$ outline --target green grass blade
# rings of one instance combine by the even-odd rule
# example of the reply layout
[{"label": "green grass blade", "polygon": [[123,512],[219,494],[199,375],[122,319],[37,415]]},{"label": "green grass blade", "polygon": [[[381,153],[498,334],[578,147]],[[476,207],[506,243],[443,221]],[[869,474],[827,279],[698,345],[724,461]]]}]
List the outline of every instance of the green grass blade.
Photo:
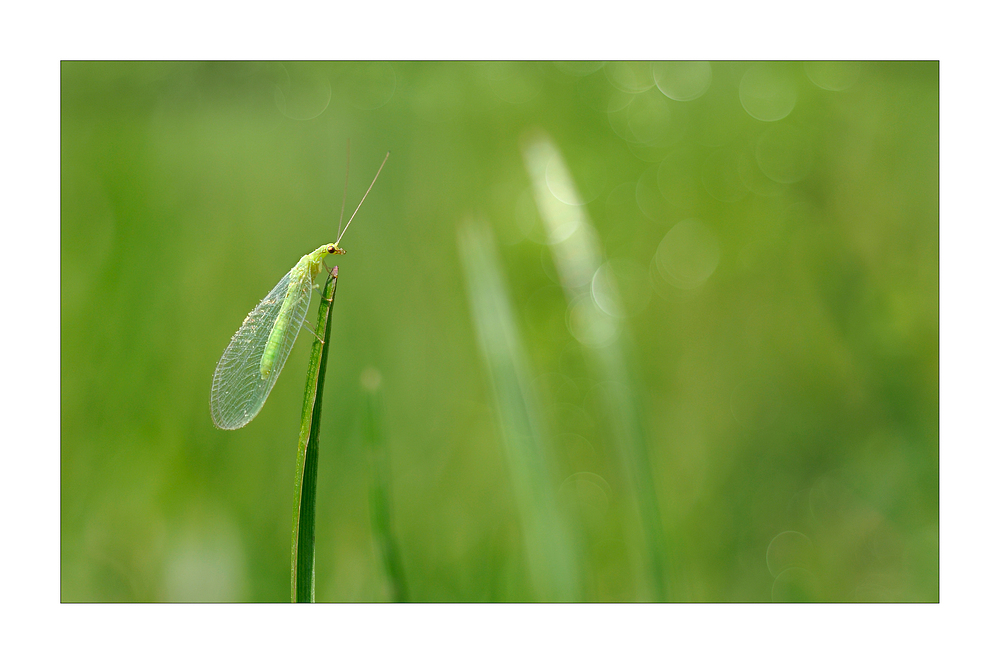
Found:
[{"label": "green grass blade", "polygon": [[371,463],[371,481],[369,491],[369,503],[373,535],[382,561],[389,587],[391,601],[408,602],[408,591],[398,543],[392,533],[391,522],[390,470],[384,436],[381,376],[375,368],[368,368],[363,372],[361,380],[365,395],[364,433],[369,450]]},{"label": "green grass blade", "polygon": [[[655,600],[664,601],[669,598],[668,543],[663,527],[653,474],[650,464],[645,419],[641,410],[641,401],[632,385],[627,330],[623,319],[611,315],[598,306],[591,289],[594,277],[601,265],[602,255],[598,236],[587,216],[585,206],[578,204],[580,199],[570,172],[557,148],[545,134],[538,133],[527,138],[524,148],[524,160],[532,182],[536,202],[549,239],[554,261],[567,301],[572,303],[586,353],[593,371],[601,383],[600,398],[621,462],[630,483],[644,537],[648,572]],[[613,301],[604,305],[613,311],[624,312],[612,289],[610,295]],[[563,201],[552,193],[553,186],[563,193]]]},{"label": "green grass blade", "polygon": [[291,580],[291,598],[293,602],[315,602],[315,511],[320,425],[324,380],[330,342],[330,323],[337,282],[337,270],[335,266],[323,289],[319,309],[316,335],[309,360],[297,455],[295,482],[295,510],[293,521]]},{"label": "green grass blade", "polygon": [[491,385],[521,522],[529,571],[538,599],[544,601],[576,601],[581,598],[579,570],[574,540],[559,510],[551,481],[549,457],[551,446],[531,384],[527,360],[497,256],[492,234],[487,225],[468,222],[459,229],[459,251],[465,271],[469,299],[481,352],[491,378]]}]

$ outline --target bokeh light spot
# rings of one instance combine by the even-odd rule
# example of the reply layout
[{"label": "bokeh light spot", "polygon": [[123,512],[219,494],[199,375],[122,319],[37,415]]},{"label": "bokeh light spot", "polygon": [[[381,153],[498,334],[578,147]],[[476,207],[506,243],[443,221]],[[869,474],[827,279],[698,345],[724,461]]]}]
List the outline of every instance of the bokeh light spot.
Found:
[{"label": "bokeh light spot", "polygon": [[616,89],[626,93],[637,94],[648,90],[654,86],[654,82],[650,62],[610,62],[603,69],[608,80]]},{"label": "bokeh light spot", "polygon": [[673,131],[674,125],[670,106],[668,101],[662,95],[646,93],[636,97],[626,110],[627,124],[636,142],[658,146],[667,145],[679,139],[678,133]]},{"label": "bokeh light spot", "polygon": [[[588,442],[596,430],[596,423],[593,414],[576,403],[562,401],[555,405],[555,418],[569,433],[575,433]],[[566,350],[573,348],[578,356],[580,361],[583,362],[581,346],[577,341],[567,344]],[[564,349],[563,356],[567,354]]]},{"label": "bokeh light spot", "polygon": [[740,150],[737,156],[737,166],[740,178],[746,188],[751,192],[759,196],[768,197],[778,196],[785,190],[783,186],[766,176],[761,170],[757,161],[755,146],[751,146]]},{"label": "bokeh light spot", "polygon": [[560,201],[566,204],[575,206],[587,204],[598,198],[604,191],[608,176],[606,162],[590,151],[582,151],[577,154],[566,152],[566,164],[572,164],[572,174],[567,174],[562,160],[551,159],[546,168],[546,183],[551,193]]},{"label": "bokeh light spot", "polygon": [[332,89],[329,81],[325,75],[313,70],[294,69],[290,71],[286,68],[287,79],[275,87],[275,102],[278,109],[284,116],[294,120],[304,121],[314,119],[323,113],[329,105],[332,97]]},{"label": "bokeh light spot", "polygon": [[797,101],[797,95],[795,83],[785,66],[771,63],[760,63],[752,66],[744,75],[740,83],[739,92],[740,101],[747,113],[758,120],[771,122],[783,119],[791,113]]},{"label": "bokeh light spot", "polygon": [[842,520],[845,515],[856,510],[856,500],[851,491],[839,477],[836,473],[828,473],[813,484],[809,491],[809,507],[811,516],[820,524],[824,526],[831,526]]},{"label": "bokeh light spot", "polygon": [[546,372],[535,377],[532,382],[533,387],[537,394],[541,395],[553,402],[576,401],[582,396],[579,388],[571,378],[559,372]]},{"label": "bokeh light spot", "polygon": [[861,63],[855,62],[836,61],[834,62],[810,62],[804,63],[804,70],[811,82],[822,89],[832,91],[842,91],[854,85],[860,77],[861,71]]},{"label": "bokeh light spot", "polygon": [[595,302],[604,313],[619,318],[624,317],[625,313],[621,305],[621,294],[615,275],[606,262],[596,272],[591,284],[591,291]]},{"label": "bokeh light spot", "polygon": [[785,531],[774,537],[769,544],[766,553],[766,561],[768,569],[772,576],[776,577],[784,571],[790,568],[797,567],[805,569],[809,566],[814,554],[812,541],[801,532],[793,531]]},{"label": "bokeh light spot", "polygon": [[762,172],[773,181],[784,184],[795,183],[805,178],[811,170],[813,157],[809,140],[805,133],[795,127],[782,124],[770,127],[758,140],[755,152],[757,162]]},{"label": "bokeh light spot", "polygon": [[606,313],[598,307],[589,291],[574,300],[569,306],[566,313],[566,325],[570,332],[581,344],[593,348],[605,347],[611,343],[617,338],[621,325],[617,318]]},{"label": "bokeh light spot", "polygon": [[592,294],[595,301],[602,311],[617,318],[640,313],[648,304],[651,297],[651,286],[648,272],[634,260],[626,258],[616,258],[605,262],[595,274],[592,283]]},{"label": "bokeh light spot", "polygon": [[386,62],[360,62],[349,64],[344,72],[344,78],[343,83],[347,92],[346,96],[353,107],[363,110],[373,110],[379,108],[389,102],[395,92],[396,84],[396,76],[392,65]]},{"label": "bokeh light spot", "polygon": [[[638,142],[628,124],[628,105],[620,109],[612,111],[608,111],[607,115],[609,124],[616,135],[630,144]],[[635,95],[630,95],[629,105],[634,100]]]},{"label": "bokeh light spot", "polygon": [[610,485],[599,475],[589,472],[577,472],[565,479],[558,491],[558,497],[561,503],[572,512],[577,514],[585,523],[601,522],[607,513],[610,505]]},{"label": "bokeh light spot", "polygon": [[655,258],[658,271],[664,280],[678,288],[693,289],[703,284],[714,272],[720,260],[720,248],[713,232],[703,223],[695,219],[689,219],[678,223],[665,235],[656,252]]},{"label": "bokeh light spot", "polygon": [[601,113],[609,113],[622,110],[630,104],[634,95],[617,89],[611,85],[603,72],[599,71],[592,74],[584,76],[577,81],[577,91],[580,98],[587,106]]},{"label": "bokeh light spot", "polygon": [[[556,445],[565,456],[568,468],[581,471],[600,466],[600,455],[591,441],[578,433],[570,432],[564,432],[555,436]],[[574,346],[580,347],[574,342]]]},{"label": "bokeh light spot", "polygon": [[237,529],[229,519],[212,514],[205,522],[187,523],[171,548],[164,565],[164,600],[172,602],[243,602],[246,568],[242,542]]},{"label": "bokeh light spot", "polygon": [[772,601],[779,602],[804,602],[815,601],[819,599],[819,581],[815,574],[804,569],[794,567],[781,572],[775,579],[772,585]]},{"label": "bokeh light spot", "polygon": [[368,391],[375,391],[381,385],[381,374],[374,366],[367,366],[362,372],[360,376],[360,382],[363,388]]},{"label": "bokeh light spot", "polygon": [[652,70],[655,83],[662,94],[676,101],[691,101],[703,95],[708,89],[712,81],[712,68],[708,62],[657,62],[652,64]]}]

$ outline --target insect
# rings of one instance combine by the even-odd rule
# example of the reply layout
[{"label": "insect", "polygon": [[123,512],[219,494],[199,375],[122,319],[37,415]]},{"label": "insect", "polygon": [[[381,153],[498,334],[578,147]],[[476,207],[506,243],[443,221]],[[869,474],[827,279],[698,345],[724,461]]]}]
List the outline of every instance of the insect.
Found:
[{"label": "insect", "polygon": [[235,429],[243,427],[259,413],[278,377],[288,357],[303,324],[311,300],[312,290],[319,287],[316,278],[324,264],[322,259],[331,254],[345,254],[339,243],[377,179],[389,155],[388,151],[371,184],[343,230],[338,229],[338,237],[334,243],[322,245],[311,253],[304,255],[249,314],[231,340],[215,368],[211,394],[211,412],[214,424],[221,429]]}]

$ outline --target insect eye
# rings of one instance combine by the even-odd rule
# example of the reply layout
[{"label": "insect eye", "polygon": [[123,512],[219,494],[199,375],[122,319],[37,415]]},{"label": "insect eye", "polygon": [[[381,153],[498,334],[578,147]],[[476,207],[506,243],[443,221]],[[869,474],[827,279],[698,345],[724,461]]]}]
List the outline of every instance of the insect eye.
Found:
[{"label": "insect eye", "polygon": [[332,244],[331,244],[327,246],[328,253],[335,253],[336,251],[336,247]]}]

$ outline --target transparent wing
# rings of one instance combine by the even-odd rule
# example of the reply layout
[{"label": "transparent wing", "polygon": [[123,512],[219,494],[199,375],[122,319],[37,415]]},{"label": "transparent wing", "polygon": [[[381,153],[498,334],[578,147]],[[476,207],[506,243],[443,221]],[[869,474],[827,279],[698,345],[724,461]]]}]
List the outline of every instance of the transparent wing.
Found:
[{"label": "transparent wing", "polygon": [[[312,288],[311,279],[294,267],[248,315],[224,352],[216,367],[213,380],[211,398],[212,417],[216,426],[223,429],[236,429],[245,425],[258,414],[278,377],[299,333],[309,306]],[[261,376],[260,363],[269,336],[280,311],[282,303],[290,289],[294,302],[290,309],[290,319],[279,345],[272,369],[266,378]]]}]

